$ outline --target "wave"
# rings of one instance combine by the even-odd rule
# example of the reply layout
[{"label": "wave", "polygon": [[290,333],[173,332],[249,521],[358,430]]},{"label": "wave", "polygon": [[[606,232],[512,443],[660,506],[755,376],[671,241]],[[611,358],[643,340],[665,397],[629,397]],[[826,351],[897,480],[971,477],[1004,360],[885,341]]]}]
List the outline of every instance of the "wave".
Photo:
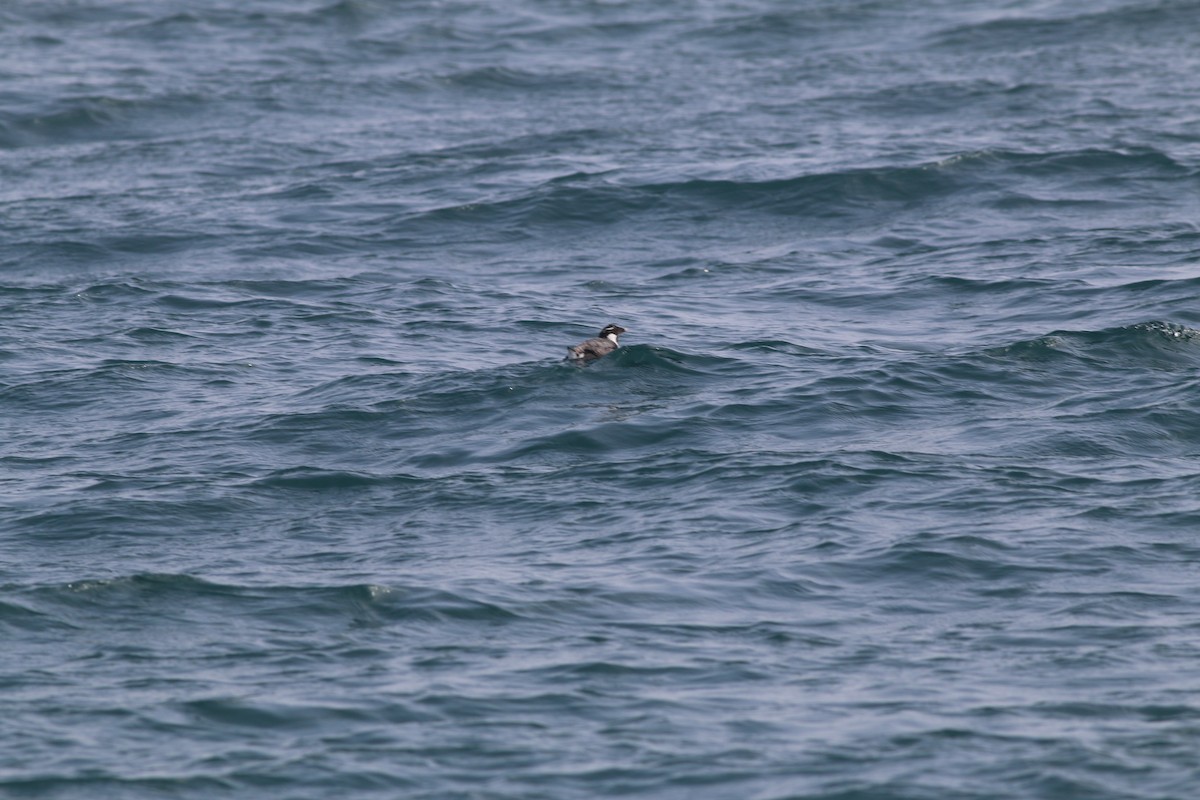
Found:
[{"label": "wave", "polygon": [[[178,387],[181,381],[197,378],[221,378],[224,370],[205,366],[184,365],[162,360],[107,359],[89,367],[72,369],[43,370],[33,379],[19,377],[6,384],[0,384],[0,401],[14,409],[23,408],[28,410],[79,409],[96,406],[99,397],[120,395],[125,401],[123,412],[147,414],[144,419],[153,418],[155,402],[165,387]],[[156,338],[155,344],[173,344],[188,340],[187,336],[135,330],[130,335],[131,342],[144,344]]]},{"label": "wave", "polygon": [[614,91],[623,87],[610,77],[592,72],[574,72],[568,71],[538,72],[498,66],[485,66],[426,78],[427,83],[434,86],[458,88],[469,90],[484,90],[551,91],[584,88],[591,90],[604,86]]},{"label": "wave", "polygon": [[1042,106],[1060,102],[1066,91],[1053,85],[1037,83],[1008,83],[987,79],[941,80],[922,80],[880,89],[863,90],[852,93],[839,93],[821,99],[824,103],[851,103],[877,113],[907,117],[919,115],[963,114],[973,110],[977,113],[1010,115],[1025,109],[1035,113]]},{"label": "wave", "polygon": [[[1138,180],[1192,180],[1197,171],[1154,148],[1114,150],[1092,149],[1038,152],[987,150],[920,164],[854,168],[765,180],[742,180],[701,177],[659,182],[620,181],[614,174],[575,173],[559,176],[515,195],[423,211],[408,219],[449,224],[536,226],[551,224],[605,225],[640,217],[688,219],[701,222],[723,213],[742,213],[828,221],[854,220],[911,211],[967,195],[998,205],[1032,202],[1033,187],[1050,180],[1083,189],[1125,185]],[[1087,198],[1060,197],[1061,202],[1085,202]]]},{"label": "wave", "polygon": [[[767,224],[811,225],[816,229],[854,229],[903,217],[922,220],[944,214],[953,219],[963,205],[1017,213],[1099,204],[1106,207],[1127,203],[1138,191],[1161,193],[1163,182],[1194,183],[1195,169],[1153,148],[1093,149],[1038,152],[990,150],[962,154],[937,161],[851,168],[759,180],[711,175],[660,179],[609,170],[579,171],[563,156],[560,175],[528,186],[499,183],[467,203],[433,204],[426,198],[397,203],[365,204],[361,214],[337,202],[343,173],[301,180],[284,192],[302,191],[304,198],[258,193],[242,201],[302,207],[320,218],[320,223],[281,231],[271,226],[220,226],[199,229],[191,219],[163,219],[150,228],[60,230],[53,237],[13,241],[3,263],[24,268],[163,258],[230,248],[241,258],[312,258],[316,255],[346,256],[370,247],[391,250],[470,237],[472,241],[523,241],[553,230],[605,229],[613,225],[668,226]],[[375,180],[375,191],[388,192],[400,184],[407,195],[413,176],[390,168]],[[583,129],[548,137],[550,145],[568,154],[588,132]],[[465,147],[464,153],[424,154],[429,159],[467,157],[490,163],[489,147]],[[538,136],[527,142],[519,138],[496,145],[504,158],[505,149],[538,148]],[[1173,246],[1184,252],[1189,243],[1181,237]],[[443,170],[447,163],[439,162],[429,168]]]},{"label": "wave", "polygon": [[23,111],[0,111],[0,149],[12,149],[27,146],[85,141],[143,139],[156,138],[166,134],[196,129],[185,121],[200,116],[208,106],[207,100],[198,94],[165,94],[148,98],[134,98],[99,94],[58,98],[49,104],[29,97],[16,106]]},{"label": "wave", "polygon": [[495,624],[517,620],[519,615],[501,605],[460,592],[421,586],[386,586],[372,583],[287,585],[226,583],[184,574],[162,573],[138,573],[115,577],[76,580],[66,584],[33,586],[13,585],[0,586],[0,596],[14,594],[22,598],[21,604],[0,604],[0,621],[36,614],[48,622],[69,626],[85,625],[87,620],[117,611],[130,612],[129,624],[164,623],[183,618],[205,620],[208,625],[222,624],[228,613],[236,613],[238,617],[270,621],[303,627],[324,619],[351,619],[363,623],[404,622],[458,622]]},{"label": "wave", "polygon": [[[291,465],[249,474],[237,484],[247,491],[420,492],[420,477],[496,465],[561,466],[662,449],[671,452],[726,447],[739,437],[820,447],[842,440],[859,447],[873,431],[889,449],[901,450],[905,438],[916,451],[986,447],[987,440],[1021,448],[1038,437],[1052,447],[1040,428],[989,435],[1020,409],[1035,403],[1046,421],[1097,411],[1115,424],[1122,415],[1142,431],[1174,430],[1191,418],[1179,404],[1182,388],[1158,380],[1147,386],[1146,376],[1194,371],[1200,364],[1200,331],[1174,323],[1154,321],[1102,330],[1057,331],[984,349],[891,354],[859,353],[838,358],[781,340],[746,340],[709,353],[690,353],[648,344],[631,344],[596,362],[580,365],[553,358],[466,370],[416,371],[388,362],[377,373],[344,375],[295,392],[268,413],[245,413],[209,433],[275,452]],[[933,418],[952,428],[959,418],[973,420],[968,426],[938,434]],[[113,364],[139,381],[141,364]],[[140,526],[155,512],[137,513],[131,505],[132,523]],[[1129,447],[1105,435],[1114,454]],[[358,464],[360,453],[372,453],[370,470]],[[1186,447],[1196,436],[1177,438],[1175,447]],[[986,291],[986,284],[971,284],[962,291]],[[930,433],[912,434],[923,425]]]},{"label": "wave", "polygon": [[921,166],[863,169],[761,181],[694,179],[661,183],[618,184],[584,175],[568,176],[551,181],[526,197],[439,211],[434,214],[464,213],[472,217],[493,213],[508,217],[517,216],[528,222],[612,221],[641,212],[661,211],[690,212],[729,210],[756,211],[783,215],[838,216],[853,214],[878,205],[911,203],[952,193],[958,184],[937,171]]},{"label": "wave", "polygon": [[365,488],[370,487],[406,487],[421,484],[422,480],[413,476],[404,474],[388,475],[380,475],[358,472],[334,470],[311,467],[292,467],[280,470],[276,470],[265,476],[248,481],[248,485],[255,488],[318,491]]},{"label": "wave", "polygon": [[1014,343],[991,351],[996,354],[1034,360],[1059,360],[1071,358],[1099,367],[1140,367],[1158,369],[1193,369],[1200,365],[1200,331],[1175,323],[1160,321],[1150,321],[1095,331],[1055,331],[1039,337]]},{"label": "wave", "polygon": [[1200,7],[1194,0],[1174,1],[1080,13],[1041,17],[1008,15],[975,23],[944,28],[931,36],[933,43],[940,46],[969,49],[973,52],[993,49],[1005,52],[1022,51],[1030,48],[1077,47],[1083,42],[1092,42],[1094,47],[1130,41],[1130,36],[1174,35],[1194,18]]},{"label": "wave", "polygon": [[727,346],[731,349],[742,351],[777,353],[801,356],[820,355],[825,352],[809,346],[800,345],[790,341],[778,339],[754,339],[735,342]]},{"label": "wave", "polygon": [[[745,367],[739,360],[712,355],[696,355],[648,345],[631,345],[586,366],[556,358],[477,369],[424,374],[389,370],[373,375],[353,375],[337,378],[293,395],[293,410],[240,420],[236,426],[240,435],[261,443],[339,450],[356,441],[369,448],[390,442],[409,464],[423,468],[499,462],[536,453],[582,454],[598,447],[605,451],[624,438],[616,428],[600,429],[613,420],[630,419],[659,406],[661,397],[679,396]],[[343,469],[330,472],[304,470],[273,474],[265,479],[271,486],[374,485],[398,480],[393,473],[380,477]],[[659,435],[649,428],[629,434],[635,439],[656,439]],[[427,439],[419,449],[408,451],[404,443]],[[549,420],[546,408],[559,409]],[[601,420],[588,422],[600,410]]]}]

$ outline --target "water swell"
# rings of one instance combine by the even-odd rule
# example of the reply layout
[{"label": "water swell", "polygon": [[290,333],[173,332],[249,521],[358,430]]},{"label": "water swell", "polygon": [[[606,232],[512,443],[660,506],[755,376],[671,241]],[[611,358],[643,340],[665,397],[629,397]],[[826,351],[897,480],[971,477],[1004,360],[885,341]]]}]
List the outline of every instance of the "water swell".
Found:
[{"label": "water swell", "polygon": [[[83,95],[59,100],[49,107],[39,107],[32,111],[0,112],[0,150],[78,142],[153,139],[195,128],[187,127],[188,121],[200,116],[209,105],[205,98],[197,94],[164,94],[149,99],[108,95]],[[29,99],[17,106],[24,107],[39,105]]]},{"label": "water swell", "polygon": [[1122,367],[1162,370],[1193,370],[1200,362],[1200,332],[1181,324],[1161,321],[1151,321],[1096,331],[1056,331],[1041,337],[1008,345],[996,352],[1035,360],[1072,358],[1083,364],[1101,370]]},{"label": "water swell", "polygon": [[[225,582],[182,574],[160,573],[136,573],[122,576],[79,580],[63,585],[6,585],[0,591],[24,600],[4,604],[6,620],[34,615],[70,626],[104,618],[121,609],[134,609],[145,624],[168,625],[174,620],[187,619],[209,625],[231,614],[250,624],[287,625],[290,618],[302,626],[321,620],[352,620],[361,623],[447,622],[501,624],[519,619],[519,615],[496,603],[447,589],[407,585],[349,584],[285,585]],[[132,623],[117,623],[115,628],[132,630]]]},{"label": "water swell", "polygon": [[247,485],[257,490],[300,490],[316,492],[325,492],[343,490],[355,490],[378,487],[387,488],[419,488],[424,479],[408,474],[381,475],[299,466],[275,471],[265,476],[248,481]]},{"label": "water swell", "polygon": [[926,167],[905,167],[901,168],[849,170],[845,172],[761,181],[695,179],[658,183],[619,183],[582,176],[548,183],[521,197],[428,211],[425,216],[433,220],[484,222],[501,221],[534,225],[541,223],[586,223],[590,225],[610,223],[641,214],[670,215],[691,215],[730,211],[837,218],[889,206],[906,207],[952,194],[958,185]]},{"label": "water swell", "polygon": [[1185,1],[1161,3],[1143,7],[1126,7],[1053,17],[1005,16],[967,25],[956,26],[941,30],[930,37],[937,45],[959,48],[991,48],[1006,49],[1015,47],[1024,49],[1062,47],[1064,43],[1093,40],[1103,42],[1135,32],[1139,36],[1170,37],[1177,33],[1180,22],[1195,12],[1195,3]]},{"label": "water swell", "polygon": [[[1164,181],[1194,183],[1197,171],[1156,150],[1144,148],[1137,150],[1086,150],[1042,153],[998,150],[962,154],[942,161],[912,165],[858,168],[764,180],[693,178],[659,182],[632,182],[617,176],[574,174],[556,178],[518,194],[422,212],[417,219],[428,222],[519,225],[533,227],[548,225],[604,225],[644,216],[708,221],[716,213],[740,213],[837,221],[880,217],[945,204],[960,196],[976,197],[1001,207],[1015,208],[1035,201],[1033,193],[1049,182],[1067,182],[1080,192],[1094,192],[1102,188]],[[1073,202],[1089,202],[1082,196]]]}]

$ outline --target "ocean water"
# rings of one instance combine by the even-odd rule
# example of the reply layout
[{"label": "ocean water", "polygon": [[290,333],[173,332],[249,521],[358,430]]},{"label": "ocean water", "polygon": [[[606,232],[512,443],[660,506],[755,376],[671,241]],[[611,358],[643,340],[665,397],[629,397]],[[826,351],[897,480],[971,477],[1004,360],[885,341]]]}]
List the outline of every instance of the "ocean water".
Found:
[{"label": "ocean water", "polygon": [[[340,0],[10,0],[0,9],[0,795],[13,798],[292,798],[775,800],[1190,800],[1200,792],[1200,69],[1195,0],[903,0]],[[563,362],[567,347],[612,321],[629,329],[617,353],[583,367]]]}]

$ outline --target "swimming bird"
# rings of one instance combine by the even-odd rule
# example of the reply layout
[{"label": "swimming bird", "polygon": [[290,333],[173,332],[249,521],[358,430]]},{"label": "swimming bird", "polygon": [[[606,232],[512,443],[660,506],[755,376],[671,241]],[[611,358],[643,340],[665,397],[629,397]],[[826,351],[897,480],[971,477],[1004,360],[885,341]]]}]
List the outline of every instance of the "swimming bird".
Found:
[{"label": "swimming bird", "polygon": [[579,344],[569,347],[568,359],[573,360],[592,361],[610,353],[619,347],[618,336],[627,330],[615,324],[609,324],[602,329],[596,338],[590,338]]}]

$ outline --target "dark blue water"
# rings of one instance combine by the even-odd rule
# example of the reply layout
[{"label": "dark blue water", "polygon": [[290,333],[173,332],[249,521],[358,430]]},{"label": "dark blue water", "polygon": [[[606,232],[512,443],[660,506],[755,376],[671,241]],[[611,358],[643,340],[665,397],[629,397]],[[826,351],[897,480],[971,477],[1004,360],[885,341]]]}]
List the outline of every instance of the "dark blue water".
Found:
[{"label": "dark blue water", "polygon": [[[0,791],[12,798],[252,798],[920,800],[1006,798],[1191,800],[1200,790],[1200,198],[1200,3],[1184,0],[857,1],[331,0],[11,0],[0,7]],[[562,362],[567,348],[612,321],[629,329],[618,352],[583,368]]]}]

